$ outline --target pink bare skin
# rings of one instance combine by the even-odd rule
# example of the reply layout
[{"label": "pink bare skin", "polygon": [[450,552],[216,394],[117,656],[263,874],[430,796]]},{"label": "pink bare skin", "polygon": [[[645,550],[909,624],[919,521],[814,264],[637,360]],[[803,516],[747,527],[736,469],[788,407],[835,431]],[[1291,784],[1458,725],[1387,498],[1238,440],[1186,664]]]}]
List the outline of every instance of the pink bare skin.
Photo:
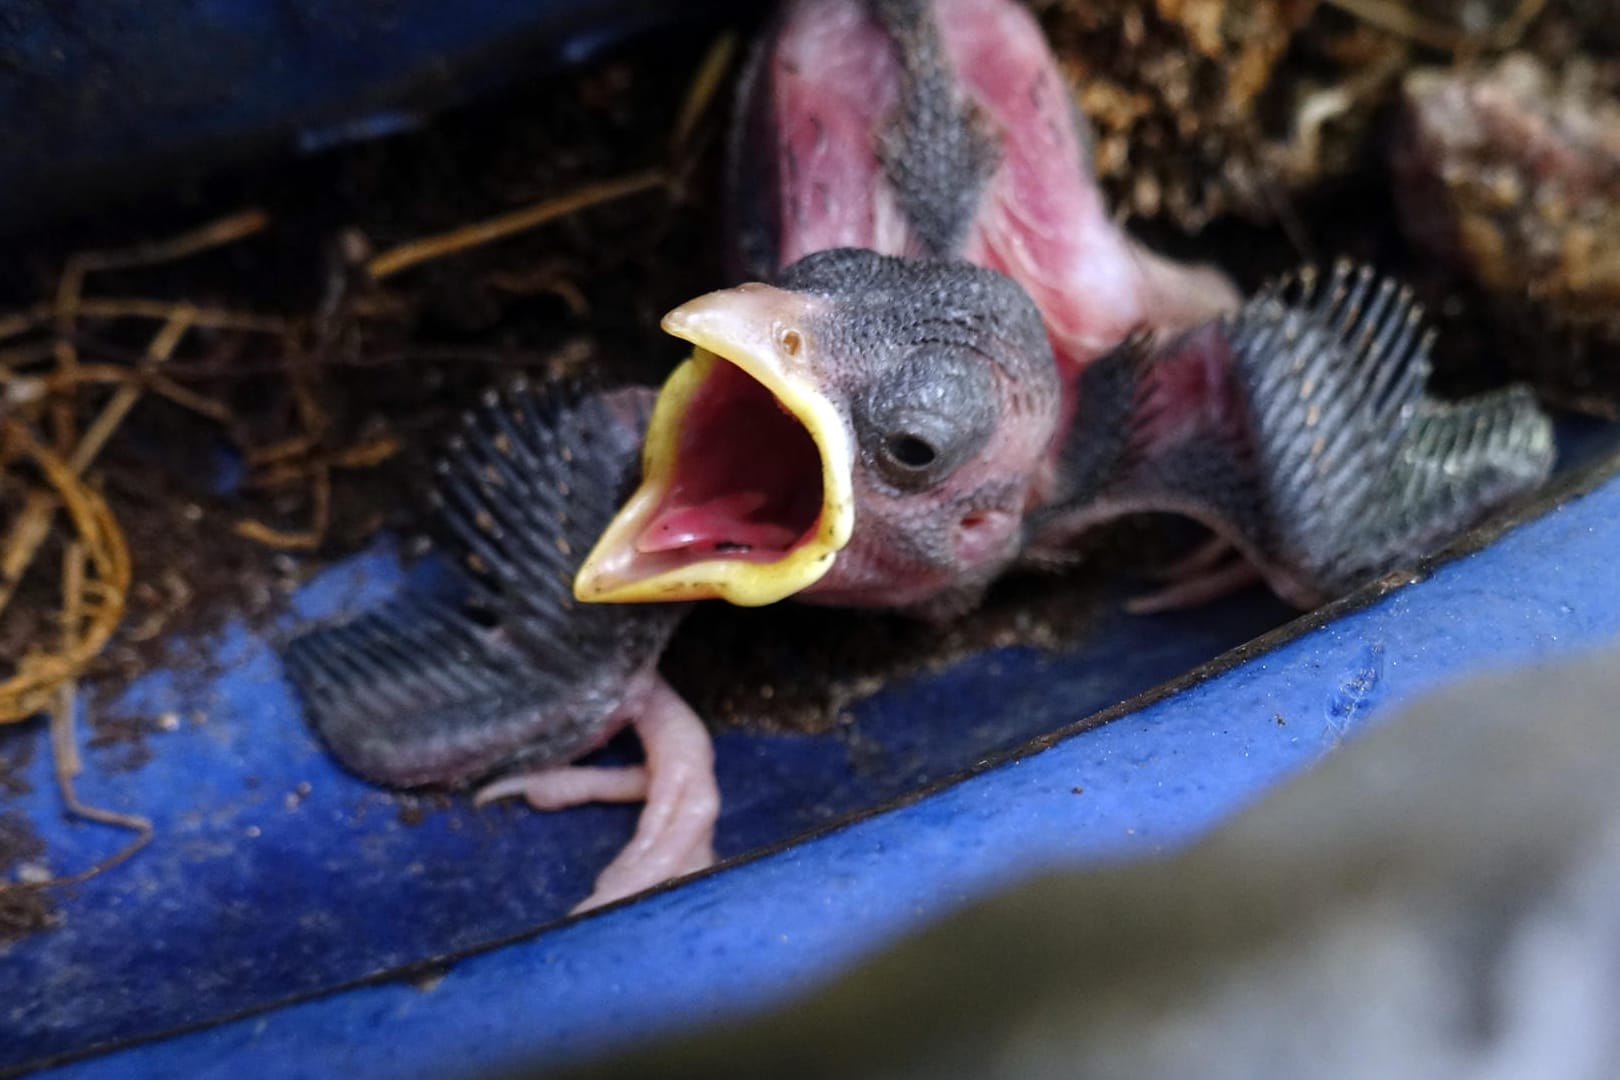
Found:
[{"label": "pink bare skin", "polygon": [[1028,291],[1044,315],[1060,365],[1081,366],[1137,329],[1174,330],[1192,326],[1238,304],[1240,297],[1225,276],[1213,268],[1181,266],[1144,248],[1112,221],[1086,161],[1069,89],[1033,16],[1022,6],[1002,0],[938,0],[937,17],[954,68],[971,100],[989,119],[1000,137],[1003,155],[963,255],[971,261],[1005,272]]},{"label": "pink bare skin", "polygon": [[[776,265],[754,270],[762,272],[779,269],[815,252],[841,247],[864,248],[888,254],[910,254],[909,226],[884,173],[874,136],[880,120],[893,114],[899,99],[899,71],[893,45],[861,0],[819,0],[787,4],[767,51],[760,77],[770,83],[770,116],[766,121],[773,144],[758,150],[779,157],[773,165],[779,188],[774,194],[780,211]],[[763,163],[739,161],[732,164],[751,177]]]},{"label": "pink bare skin", "polygon": [[[1044,316],[1060,365],[1082,366],[1138,328],[1180,330],[1236,306],[1240,298],[1228,279],[1214,268],[1181,266],[1142,247],[1112,220],[1089,168],[1070,90],[1033,15],[1012,0],[935,0],[932,7],[959,90],[993,133],[1001,152],[960,257],[1008,274],[1028,292]],[[897,256],[921,254],[878,153],[878,139],[897,108],[902,77],[892,40],[862,0],[795,0],[787,6],[768,58],[772,121],[778,137],[779,216],[778,268],[830,247],[859,247]]]}]

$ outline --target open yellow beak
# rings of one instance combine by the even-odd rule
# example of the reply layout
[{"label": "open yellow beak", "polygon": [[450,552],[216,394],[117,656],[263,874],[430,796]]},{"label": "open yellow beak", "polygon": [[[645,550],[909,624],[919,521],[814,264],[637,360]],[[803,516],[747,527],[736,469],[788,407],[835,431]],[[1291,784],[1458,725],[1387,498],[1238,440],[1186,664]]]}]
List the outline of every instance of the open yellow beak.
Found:
[{"label": "open yellow beak", "polygon": [[[695,345],[693,353],[667,380],[655,405],[644,444],[642,484],[610,524],[578,572],[574,585],[575,597],[584,602],[656,602],[719,598],[744,607],[773,603],[810,587],[827,572],[850,537],[854,521],[852,436],[844,418],[813,377],[814,343],[807,329],[816,299],[758,283],[699,296],[664,316],[664,330]],[[732,541],[722,521],[689,545],[659,537],[672,531],[666,522],[704,510],[685,510],[683,499],[745,515],[761,505],[799,503],[795,515],[765,526],[738,521],[736,537],[774,536],[772,543]],[[784,447],[761,434],[785,430]],[[802,462],[802,469],[772,463],[777,459]],[[792,492],[753,489],[792,486]]]}]

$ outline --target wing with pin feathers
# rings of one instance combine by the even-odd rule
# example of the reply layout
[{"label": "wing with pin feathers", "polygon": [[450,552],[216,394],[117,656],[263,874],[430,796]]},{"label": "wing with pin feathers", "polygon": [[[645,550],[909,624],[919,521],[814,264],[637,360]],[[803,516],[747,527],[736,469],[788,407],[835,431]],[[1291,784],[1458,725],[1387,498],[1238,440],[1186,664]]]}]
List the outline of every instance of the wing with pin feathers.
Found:
[{"label": "wing with pin feathers", "polygon": [[[1037,559],[1058,557],[1080,531],[1106,519],[1133,512],[1168,511],[1195,517],[1225,539],[1284,599],[1310,607],[1430,550],[1499,505],[1540,485],[1551,469],[1555,452],[1551,424],[1525,388],[1516,387],[1453,403],[1426,394],[1432,336],[1408,290],[1365,269],[1342,264],[1324,278],[1310,271],[1265,291],[1233,314],[1158,345],[1145,334],[1133,337],[1078,376],[1079,411],[1062,451],[1060,496],[1035,516],[1030,553]],[[1165,597],[1190,602],[1203,597],[1195,587]],[[1220,573],[1206,563],[1195,566],[1207,586]]]},{"label": "wing with pin feathers", "polygon": [[306,702],[311,722],[341,761],[366,778],[396,786],[465,785],[503,772],[565,764],[605,741],[627,717],[628,697],[644,684],[685,606],[601,606],[577,604],[571,586],[578,566],[639,476],[640,444],[653,392],[635,389],[591,396],[571,387],[516,384],[473,411],[438,468],[436,499],[465,594],[451,599],[411,594],[345,625],[318,629],[296,639],[284,653],[285,668]]},{"label": "wing with pin feathers", "polygon": [[1136,243],[1115,221],[1091,172],[1086,124],[1034,13],[1016,0],[787,0],[779,5],[743,74],[728,163],[728,200],[737,273],[761,281],[808,255],[831,248],[860,247],[891,255],[955,257],[1005,273],[1021,285],[1042,312],[1061,368],[1086,364],[1140,322],[1182,328],[1236,304],[1237,295],[1221,273],[1174,263]]}]

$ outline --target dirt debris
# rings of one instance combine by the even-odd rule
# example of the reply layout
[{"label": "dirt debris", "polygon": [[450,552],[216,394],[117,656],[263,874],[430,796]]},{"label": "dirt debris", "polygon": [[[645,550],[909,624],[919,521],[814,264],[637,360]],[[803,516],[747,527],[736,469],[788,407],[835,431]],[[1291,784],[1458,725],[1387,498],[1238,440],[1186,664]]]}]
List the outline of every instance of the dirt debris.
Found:
[{"label": "dirt debris", "polygon": [[1404,78],[1401,123],[1392,154],[1402,220],[1411,239],[1433,262],[1437,273],[1455,273],[1466,287],[1491,298],[1478,306],[1489,322],[1521,344],[1512,366],[1516,374],[1534,376],[1561,404],[1613,418],[1620,388],[1612,357],[1620,348],[1620,63],[1571,62],[1556,72],[1528,53],[1519,51],[1491,64],[1456,70],[1423,67]]}]

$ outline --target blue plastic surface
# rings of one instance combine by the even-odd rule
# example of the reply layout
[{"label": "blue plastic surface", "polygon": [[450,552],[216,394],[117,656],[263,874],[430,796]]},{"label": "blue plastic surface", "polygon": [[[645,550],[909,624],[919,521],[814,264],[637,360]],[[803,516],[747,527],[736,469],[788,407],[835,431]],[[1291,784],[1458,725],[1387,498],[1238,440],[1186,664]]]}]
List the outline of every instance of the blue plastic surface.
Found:
[{"label": "blue plastic surface", "polygon": [[[219,676],[200,680],[167,670],[142,678],[109,710],[116,715],[180,718],[179,730],[146,736],[151,759],[132,771],[117,771],[120,748],[91,753],[80,791],[88,801],[152,817],[158,836],[135,860],[72,891],[60,904],[61,926],[2,948],[1,993],[20,1003],[0,1025],[0,1064],[63,1053],[90,1043],[149,1034],[341,985],[388,969],[489,944],[563,916],[630,833],[636,808],[603,806],[546,816],[512,804],[475,809],[460,799],[436,808],[378,790],[337,769],[307,728],[276,660],[274,643],[314,619],[374,604],[401,580],[400,564],[384,549],[323,574],[295,598],[280,633],[262,639],[235,625],[213,649]],[[854,709],[858,754],[846,734],[803,737],[724,732],[717,741],[717,768],[725,802],[716,842],[722,857],[755,850],[885,802],[1152,686],[1281,621],[1288,613],[1266,597],[1251,595],[1189,615],[1139,619],[1112,615],[1082,653],[1054,658],[1026,649],[987,654],[933,678],[891,688]],[[114,830],[68,821],[60,813],[41,730],[0,733],[40,744],[26,775],[34,790],[12,804],[32,821],[58,873],[88,864],[126,840]]]},{"label": "blue plastic surface", "polygon": [[[905,805],[776,853],[456,963],[431,992],[399,981],[344,992],[71,1068],[70,1076],[209,1075],[270,1054],[279,1075],[427,1076],[531,1053],[564,1059],[658,1030],[751,1009],[812,982],[862,950],[991,886],[1043,866],[1152,852],[1191,838],[1410,695],[1457,674],[1574,649],[1620,634],[1620,482],[1610,480],[1414,585],[1304,633],[1200,683]],[[406,825],[389,799],[334,770],[296,719],[266,644],[235,632],[222,645],[234,669],[214,685],[209,719],[154,738],[152,761],[134,772],[87,775],[89,798],[155,816],[160,838],[134,861],[83,887],[64,907],[64,927],[12,945],[5,960],[6,1052],[13,1063],[200,1021],[520,934],[558,916],[629,829],[632,810],[601,808],[550,815],[453,805]],[[836,736],[785,738],[729,733],[720,738],[723,855],[789,837],[1091,713],[1129,691],[1121,675],[1147,684],[1245,635],[1256,613],[1251,595],[1199,613],[1108,623],[1091,646],[1051,658],[1022,649],[986,653],[940,675],[888,688],[858,709],[862,732],[882,743],[884,767],[863,773]],[[27,806],[59,867],[104,853],[118,837],[56,820],[42,761]],[[325,577],[299,601],[300,614],[374,600],[397,570],[385,556],[374,556]],[[185,697],[158,676],[137,688],[152,709],[181,706]]]},{"label": "blue plastic surface", "polygon": [[80,209],[105,197],[129,198],[141,184],[204,175],[268,149],[310,149],[408,128],[429,114],[504,80],[583,60],[605,45],[652,25],[746,7],[735,0],[689,0],[677,6],[656,0],[401,0],[352,4],[315,0],[97,0],[92,4],[44,0],[10,0],[0,12],[0,114],[7,117],[6,153],[0,156],[0,225],[37,224],[43,211]]}]

